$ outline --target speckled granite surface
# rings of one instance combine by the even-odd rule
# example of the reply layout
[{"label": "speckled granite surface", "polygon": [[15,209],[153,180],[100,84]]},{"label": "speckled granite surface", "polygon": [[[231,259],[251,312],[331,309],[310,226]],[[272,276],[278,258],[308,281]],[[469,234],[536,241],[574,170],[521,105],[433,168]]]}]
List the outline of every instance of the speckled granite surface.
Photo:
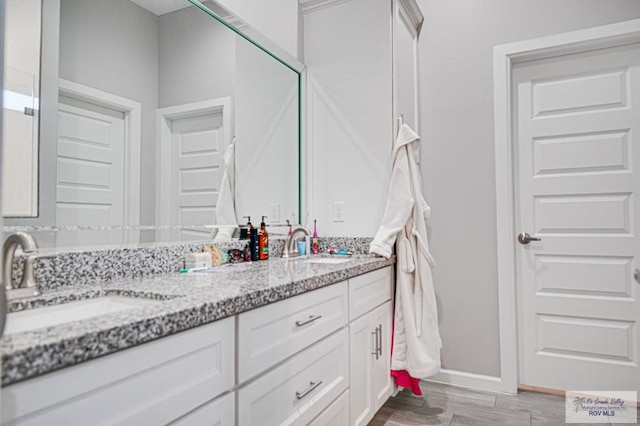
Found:
[{"label": "speckled granite surface", "polygon": [[[125,248],[101,249],[82,251],[75,251],[56,253],[54,257],[37,259],[35,267],[35,278],[42,292],[46,292],[76,285],[106,282],[116,279],[142,277],[179,271],[182,267],[185,253],[202,251],[204,243],[188,243],[184,244],[171,244]],[[13,263],[13,275],[15,282],[20,280],[25,256],[19,256]],[[246,241],[216,243],[223,249],[243,249],[246,245]]]},{"label": "speckled granite surface", "polygon": [[[142,277],[177,272],[182,266],[185,253],[202,251],[204,243],[166,244],[162,245],[73,251],[53,253],[54,257],[37,259],[35,266],[35,278],[42,292],[52,291],[75,285],[107,282],[116,279]],[[372,238],[336,237],[320,237],[319,242],[319,253],[327,253],[329,248],[344,249],[356,254],[367,254]],[[270,239],[270,258],[276,258],[281,256],[284,248],[286,236],[275,236]],[[13,264],[13,276],[15,281],[20,281],[25,256],[18,256]],[[245,249],[246,241],[239,241],[216,243],[222,250],[237,249]]]},{"label": "speckled granite surface", "polygon": [[319,239],[318,244],[320,253],[327,253],[330,248],[333,248],[337,250],[346,250],[356,254],[369,254],[369,246],[373,238],[367,237],[324,237]]},{"label": "speckled granite surface", "polygon": [[[155,299],[155,304],[31,331],[5,335],[0,341],[0,351],[2,355],[2,382],[4,386],[162,337],[328,285],[390,265],[392,261],[377,257],[365,256],[352,256],[348,262],[339,264],[317,264],[305,262],[308,258],[288,260],[273,257],[268,261],[222,266],[209,273],[180,274],[174,273],[134,278],[126,278],[107,283],[76,285],[49,292],[34,299],[9,305],[11,311],[106,295],[127,295]],[[90,257],[86,262],[94,262]],[[145,268],[144,261],[139,266]]]}]

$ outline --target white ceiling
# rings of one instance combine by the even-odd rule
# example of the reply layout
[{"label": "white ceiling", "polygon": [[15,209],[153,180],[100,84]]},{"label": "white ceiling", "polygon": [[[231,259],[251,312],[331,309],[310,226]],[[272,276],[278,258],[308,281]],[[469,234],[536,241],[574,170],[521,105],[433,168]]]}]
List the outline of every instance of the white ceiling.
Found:
[{"label": "white ceiling", "polygon": [[168,13],[193,5],[186,0],[131,0],[133,2],[159,16]]}]

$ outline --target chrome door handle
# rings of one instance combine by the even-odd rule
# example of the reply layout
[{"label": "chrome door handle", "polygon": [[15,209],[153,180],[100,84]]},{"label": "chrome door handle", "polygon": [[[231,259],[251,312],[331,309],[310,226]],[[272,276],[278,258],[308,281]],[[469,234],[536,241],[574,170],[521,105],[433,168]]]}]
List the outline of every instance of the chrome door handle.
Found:
[{"label": "chrome door handle", "polygon": [[634,274],[634,278],[636,281],[636,282],[640,284],[640,271],[639,269],[635,269]]},{"label": "chrome door handle", "polygon": [[525,232],[523,232],[519,234],[517,238],[519,243],[526,245],[530,243],[532,241],[541,241],[541,238],[533,237],[529,234]]},{"label": "chrome door handle", "polygon": [[315,321],[323,317],[321,316],[323,315],[312,315],[306,320],[300,321],[300,320],[295,322],[295,325],[299,327],[300,327]]},{"label": "chrome door handle", "polygon": [[379,342],[377,350],[378,355],[381,356],[382,356],[382,325],[380,324],[376,329],[376,333],[379,334]]},{"label": "chrome door handle", "polygon": [[317,382],[310,382],[310,387],[305,390],[301,392],[296,392],[296,397],[297,399],[301,399],[308,395],[310,393],[323,383],[323,381],[319,381]]}]

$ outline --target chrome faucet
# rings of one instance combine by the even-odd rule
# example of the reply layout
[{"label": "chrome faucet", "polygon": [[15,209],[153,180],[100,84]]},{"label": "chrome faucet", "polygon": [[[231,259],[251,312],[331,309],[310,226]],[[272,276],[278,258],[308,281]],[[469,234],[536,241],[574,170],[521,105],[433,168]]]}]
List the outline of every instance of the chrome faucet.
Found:
[{"label": "chrome faucet", "polygon": [[[6,299],[12,299],[26,297],[38,296],[40,291],[36,283],[34,272],[34,264],[37,258],[44,256],[33,255],[38,249],[36,242],[30,234],[23,232],[17,232],[8,236],[4,243],[2,250],[3,277],[2,284],[6,290]],[[28,257],[24,262],[22,278],[19,283],[14,282],[12,273],[16,250],[19,246]]]},{"label": "chrome faucet", "polygon": [[[303,226],[293,226],[291,234],[286,241],[282,256],[282,258],[293,258],[301,256],[297,249],[296,242],[295,238],[297,234],[302,233],[307,236],[311,236],[310,230]],[[309,251],[309,248],[306,250]]]}]

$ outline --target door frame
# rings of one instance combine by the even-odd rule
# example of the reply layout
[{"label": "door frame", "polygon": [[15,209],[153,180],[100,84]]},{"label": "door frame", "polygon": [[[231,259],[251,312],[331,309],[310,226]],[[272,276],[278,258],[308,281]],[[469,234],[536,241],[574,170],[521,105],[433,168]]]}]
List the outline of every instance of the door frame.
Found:
[{"label": "door frame", "polygon": [[518,366],[517,305],[516,259],[515,198],[515,186],[512,114],[512,68],[514,64],[535,60],[640,42],[640,18],[623,22],[513,43],[495,46],[493,59],[494,81],[494,114],[497,229],[499,319],[501,383],[500,387],[503,392],[517,393],[519,381]]},{"label": "door frame", "polygon": [[124,226],[135,226],[140,224],[140,157],[141,135],[141,103],[68,80],[60,78],[58,86],[59,95],[115,110],[124,115],[124,128],[125,132],[124,139],[124,187],[125,191],[124,204]]},{"label": "door frame", "polygon": [[[171,174],[167,172],[171,170],[172,164],[171,149],[172,134],[170,124],[171,120],[218,112],[222,112],[224,134],[222,139],[224,144],[221,148],[221,154],[232,141],[231,118],[231,98],[227,96],[203,101],[161,108],[157,109],[157,122],[159,146],[157,151],[156,192],[156,224],[163,226],[171,225],[171,194],[162,188],[169,188],[171,183]],[[161,234],[165,237],[171,235],[171,230],[164,230]]]}]

